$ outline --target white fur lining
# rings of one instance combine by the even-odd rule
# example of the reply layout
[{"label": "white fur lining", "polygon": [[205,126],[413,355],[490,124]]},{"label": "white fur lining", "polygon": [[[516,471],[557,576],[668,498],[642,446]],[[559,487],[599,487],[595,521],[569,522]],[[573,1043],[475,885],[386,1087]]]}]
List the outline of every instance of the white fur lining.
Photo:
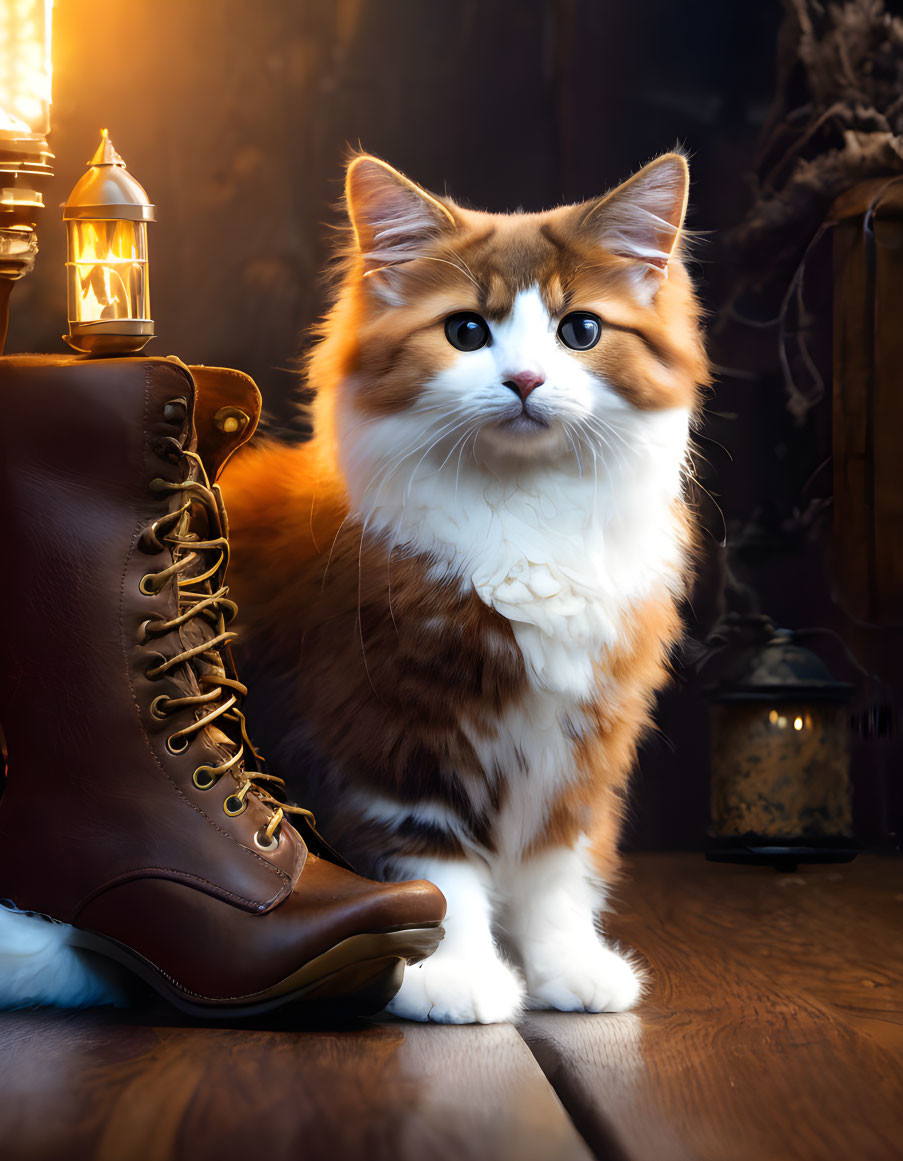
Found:
[{"label": "white fur lining", "polygon": [[111,1004],[123,1007],[127,1002],[125,990],[117,983],[117,969],[99,963],[70,943],[72,927],[37,915],[12,909],[9,905],[0,905],[0,1011],[44,1005],[72,1008],[79,1008]]}]

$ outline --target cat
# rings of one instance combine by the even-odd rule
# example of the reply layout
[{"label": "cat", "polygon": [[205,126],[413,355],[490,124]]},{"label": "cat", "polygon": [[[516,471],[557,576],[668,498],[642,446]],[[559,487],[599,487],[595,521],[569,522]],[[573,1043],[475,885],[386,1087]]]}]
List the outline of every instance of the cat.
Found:
[{"label": "cat", "polygon": [[625,1010],[638,1000],[644,980],[630,957],[604,942],[599,917],[617,873],[617,844],[631,765],[680,630],[679,606],[692,564],[694,532],[684,493],[689,435],[708,376],[699,308],[682,255],[689,177],[685,156],[668,152],[603,197],[545,212],[500,214],[475,211],[425,190],[380,159],[357,153],[347,167],[345,197],[349,223],[334,300],[308,362],[314,438],[296,447],[263,441],[236,457],[223,482],[232,536],[232,578],[258,702],[248,706],[276,767],[359,871],[384,877],[429,878],[449,901],[445,938],[435,955],[408,971],[390,1012],[416,1020],[488,1023],[515,1019],[524,1006],[595,1012]]}]

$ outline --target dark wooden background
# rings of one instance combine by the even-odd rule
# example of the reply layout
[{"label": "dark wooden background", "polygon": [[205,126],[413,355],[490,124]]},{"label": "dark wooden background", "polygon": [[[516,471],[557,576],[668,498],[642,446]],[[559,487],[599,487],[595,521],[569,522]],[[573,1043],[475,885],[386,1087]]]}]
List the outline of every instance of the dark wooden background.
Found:
[{"label": "dark wooden background", "polygon": [[[151,241],[151,298],[158,336],[150,351],[242,368],[258,379],[273,424],[296,436],[294,362],[323,303],[318,273],[325,263],[346,148],[361,143],[428,186],[489,210],[534,209],[598,194],[677,141],[689,148],[694,182],[690,226],[707,232],[695,272],[710,310],[722,302],[734,273],[721,239],[750,204],[748,173],[774,84],[779,1],[649,0],[263,0],[63,0],[55,10],[53,135],[57,177],[47,194],[38,270],[15,292],[8,351],[59,349],[65,325],[64,234],[58,211],[104,127],[159,209]],[[747,569],[766,610],[787,626],[830,625],[842,631],[868,667],[899,670],[900,636],[849,625],[831,599],[831,576],[819,538],[786,537],[780,532],[830,448],[830,407],[801,430],[786,415],[772,335],[717,336],[712,349],[723,372],[709,410],[708,431],[726,450],[710,444],[708,489],[716,493],[728,527],[741,530],[764,515],[765,537]],[[705,708],[697,680],[685,676],[663,702],[660,733],[644,750],[629,838],[644,847],[695,847],[705,842],[708,802]],[[862,742],[856,752],[856,825],[865,842],[893,844],[902,805],[892,746]],[[694,601],[697,633],[703,633],[717,610],[718,584],[709,576]],[[710,564],[717,561],[722,516],[705,502],[701,516],[710,529]],[[849,678],[842,652],[828,644],[829,660]]]}]

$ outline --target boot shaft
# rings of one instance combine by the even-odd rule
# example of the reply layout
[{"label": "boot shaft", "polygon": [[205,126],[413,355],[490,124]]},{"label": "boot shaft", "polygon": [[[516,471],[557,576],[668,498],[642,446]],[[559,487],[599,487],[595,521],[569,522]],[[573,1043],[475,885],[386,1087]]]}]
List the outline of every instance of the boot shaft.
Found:
[{"label": "boot shaft", "polygon": [[[62,749],[97,738],[98,716],[107,721],[109,687],[123,670],[111,671],[111,660],[122,655],[120,615],[127,564],[142,530],[161,514],[159,500],[149,489],[154,477],[177,481],[182,473],[165,441],[190,430],[191,382],[178,364],[129,360],[87,361],[25,357],[0,360],[0,462],[5,477],[0,492],[0,515],[5,531],[7,566],[0,570],[0,610],[4,620],[3,665],[0,669],[0,707],[9,732],[20,723],[38,743]],[[87,666],[105,672],[105,679],[79,715],[57,713],[82,686]]]},{"label": "boot shaft", "polygon": [[[21,357],[0,360],[0,451],[4,474],[0,505],[8,552],[0,576],[0,716],[8,746],[9,778],[0,806],[0,884],[18,906],[73,921],[86,901],[111,882],[150,875],[190,884],[246,910],[268,910],[288,894],[306,853],[290,828],[273,852],[262,851],[254,839],[273,814],[254,792],[246,794],[235,816],[226,808],[240,763],[206,790],[192,779],[198,768],[221,769],[240,741],[223,733],[224,718],[199,731],[192,727],[209,705],[166,718],[153,708],[208,693],[198,676],[204,657],[166,669],[167,662],[218,630],[199,615],[158,638],[147,629],[177,620],[187,612],[181,580],[201,565],[182,568],[191,547],[170,548],[175,513],[193,495],[204,512],[200,531],[189,530],[192,513],[176,520],[184,536],[216,539],[218,514],[193,460],[195,385],[188,367],[166,359],[86,360]],[[42,873],[39,853],[45,843],[65,843],[69,873]]]}]

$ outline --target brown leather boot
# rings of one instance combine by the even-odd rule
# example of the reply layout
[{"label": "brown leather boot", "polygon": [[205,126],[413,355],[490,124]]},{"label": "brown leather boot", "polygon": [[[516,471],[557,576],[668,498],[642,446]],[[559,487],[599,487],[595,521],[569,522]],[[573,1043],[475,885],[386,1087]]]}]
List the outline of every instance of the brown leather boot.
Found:
[{"label": "brown leather boot", "polygon": [[[365,1013],[383,1007],[400,985],[404,965],[427,956],[440,941],[445,899],[431,883],[376,883],[357,876],[328,849],[306,814],[277,801],[279,782],[258,765],[239,709],[244,690],[231,665],[227,624],[235,612],[223,580],[229,554],[224,510],[195,449],[193,417],[196,391],[192,373],[177,361],[156,358],[91,360],[24,355],[0,359],[0,522],[6,543],[0,575],[0,716],[8,746],[8,780],[0,805],[0,896],[19,909],[74,925],[74,942],[128,966],[179,1008],[208,1017],[254,1014],[288,1002],[346,998],[352,1010]],[[197,369],[203,387],[203,442],[213,473],[253,430],[258,402],[253,384],[239,373]]]}]

